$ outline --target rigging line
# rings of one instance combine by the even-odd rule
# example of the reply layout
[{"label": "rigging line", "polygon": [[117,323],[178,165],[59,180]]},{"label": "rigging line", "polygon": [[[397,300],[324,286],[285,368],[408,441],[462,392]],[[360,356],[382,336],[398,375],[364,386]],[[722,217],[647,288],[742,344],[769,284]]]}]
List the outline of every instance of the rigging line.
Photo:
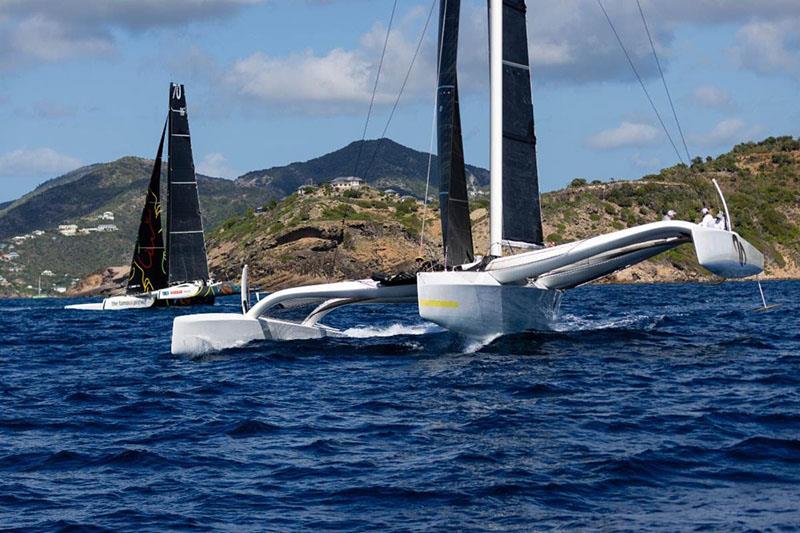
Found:
[{"label": "rigging line", "polygon": [[662,81],[673,115],[685,151],[687,156],[687,161],[691,161],[691,157],[687,145],[683,131],[673,102],[657,52],[641,5],[640,0],[636,0],[643,24],[649,40],[651,47]]},{"label": "rigging line", "polygon": [[354,175],[356,176],[362,155],[364,143],[366,136],[368,127],[381,74],[390,35],[396,11],[398,0],[394,0],[391,14],[381,55],[372,92],[369,107],[362,134],[362,136],[354,171]]},{"label": "rigging line", "polygon": [[395,101],[376,148],[364,174],[365,182],[367,179],[370,171],[381,148],[394,115],[398,107],[401,98],[409,80],[410,76],[424,40],[435,7],[438,0],[433,0],[415,51],[398,94]]},{"label": "rigging line", "polygon": [[658,119],[661,126],[681,163],[684,163],[683,159],[668,130],[652,98],[636,68],[614,25],[601,1],[597,0],[597,3],[601,9],[615,36],[629,64],[645,94],[650,104]]},{"label": "rigging line", "polygon": [[436,130],[436,123],[438,108],[438,100],[440,81],[440,67],[442,58],[445,29],[444,21],[446,20],[448,5],[448,0],[442,0],[444,4],[441,20],[440,38],[437,44],[437,61],[436,66],[437,70],[436,83],[434,94],[434,103],[429,146],[429,150],[426,174],[426,182],[425,195],[423,201],[423,213],[421,225],[419,251],[419,256],[423,253],[425,225],[427,217],[427,213],[433,152],[434,135]]}]

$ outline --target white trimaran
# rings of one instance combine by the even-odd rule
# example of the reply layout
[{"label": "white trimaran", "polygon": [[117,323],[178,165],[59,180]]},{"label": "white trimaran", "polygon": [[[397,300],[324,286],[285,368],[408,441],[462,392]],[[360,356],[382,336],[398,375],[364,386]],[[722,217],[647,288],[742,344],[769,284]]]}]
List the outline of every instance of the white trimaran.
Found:
[{"label": "white trimaran", "polygon": [[[699,264],[722,278],[745,278],[763,271],[763,255],[731,229],[729,215],[724,229],[707,228],[686,221],[665,221],[651,223],[584,240],[551,247],[543,246],[533,123],[525,0],[490,0],[491,155],[490,253],[484,259],[473,255],[460,126],[456,65],[460,0],[441,0],[440,12],[437,111],[441,211],[446,271],[417,273],[417,284],[389,285],[371,280],[352,281],[308,286],[274,292],[250,308],[245,269],[243,273],[243,314],[200,314],[175,318],[172,339],[173,354],[211,352],[260,340],[291,340],[343,335],[339,331],[319,323],[327,313],[349,304],[418,302],[421,317],[457,333],[485,338],[512,333],[552,329],[564,291],[603,277],[685,243],[693,242]],[[311,304],[318,305],[304,320],[297,322],[266,316],[273,309]],[[528,248],[528,252],[503,256],[504,248]]]}]

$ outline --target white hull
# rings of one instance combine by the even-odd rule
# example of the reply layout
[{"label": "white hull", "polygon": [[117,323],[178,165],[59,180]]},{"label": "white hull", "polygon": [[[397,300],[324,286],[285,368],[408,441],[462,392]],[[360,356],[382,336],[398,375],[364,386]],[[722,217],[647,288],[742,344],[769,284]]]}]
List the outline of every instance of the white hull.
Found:
[{"label": "white hull", "polygon": [[[267,340],[300,340],[342,336],[342,332],[319,323],[322,318],[333,310],[346,305],[384,303],[414,303],[417,298],[416,285],[384,286],[371,280],[355,281],[315,285],[278,291],[261,300],[245,314],[199,314],[176,317],[173,324],[171,350],[173,354],[195,355],[243,346],[251,342]],[[301,323],[265,316],[269,312],[279,307],[293,307],[311,304],[319,304]]]},{"label": "white hull", "polygon": [[557,316],[562,292],[529,285],[502,285],[486,272],[418,273],[418,299],[420,316],[450,330],[469,336],[481,338],[520,332],[550,330]]},{"label": "white hull", "polygon": [[713,273],[726,278],[742,278],[757,274],[763,270],[763,255],[735,232],[700,227],[690,222],[669,221],[648,224],[572,243],[495,259],[490,262],[482,272],[446,272],[422,273],[418,275],[418,303],[422,317],[450,330],[468,336],[488,337],[528,331],[549,329],[557,314],[561,291],[596,280],[685,243],[694,242],[699,263]]},{"label": "white hull", "polygon": [[149,294],[143,295],[125,295],[106,298],[101,303],[75,304],[65,306],[65,309],[78,310],[101,311],[112,311],[149,308],[153,306],[156,300],[156,296]]},{"label": "white hull", "polygon": [[109,297],[98,303],[76,304],[65,306],[65,309],[91,311],[106,311],[140,309],[153,307],[157,301],[182,300],[193,298],[200,295],[210,287],[202,282],[194,282],[177,285],[149,293],[133,295],[122,295]]},{"label": "white hull", "polygon": [[232,313],[209,313],[179,317],[174,320],[171,348],[172,354],[195,355],[211,353],[233,348],[241,347],[253,342],[269,340],[302,340],[341,336],[340,331],[320,325],[309,326],[294,322],[265,317],[254,318]]}]

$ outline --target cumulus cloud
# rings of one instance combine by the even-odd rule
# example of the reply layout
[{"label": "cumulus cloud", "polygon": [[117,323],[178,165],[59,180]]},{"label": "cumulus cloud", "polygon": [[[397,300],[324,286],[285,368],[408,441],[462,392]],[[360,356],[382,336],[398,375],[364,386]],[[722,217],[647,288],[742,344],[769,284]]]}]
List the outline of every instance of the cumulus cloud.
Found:
[{"label": "cumulus cloud", "polygon": [[695,104],[702,107],[720,109],[725,109],[733,107],[734,103],[730,94],[723,89],[712,85],[703,85],[695,88],[692,92],[690,96],[691,101]]},{"label": "cumulus cloud", "polygon": [[210,153],[205,156],[197,166],[197,172],[203,175],[214,177],[228,178],[229,179],[236,177],[238,173],[228,162],[222,153]]},{"label": "cumulus cloud", "polygon": [[[257,52],[233,63],[221,77],[226,88],[250,101],[294,112],[319,113],[327,114],[364,109],[364,105],[370,101],[378,69],[378,63],[386,36],[386,28],[379,23],[359,39],[359,47],[349,50],[337,48],[321,54],[311,49],[279,57]],[[376,105],[393,103],[402,84],[414,54],[428,11],[413,8],[392,30],[375,98]],[[435,20],[431,20],[423,49],[417,57],[410,77],[404,91],[404,98],[408,100],[423,96],[429,99],[433,93],[435,76]]]},{"label": "cumulus cloud", "polygon": [[216,20],[233,14],[243,7],[264,2],[265,0],[74,0],[65,1],[36,0],[3,0],[0,4],[0,67],[8,68],[26,64],[55,62],[78,57],[93,57],[106,55],[114,51],[116,40],[114,35],[116,31],[139,32],[154,28],[181,26],[195,22]]},{"label": "cumulus cloud", "polygon": [[654,144],[660,136],[659,130],[651,125],[643,123],[636,123],[625,121],[617,127],[601,131],[593,135],[587,139],[587,143],[590,147],[601,150],[605,150],[632,147],[640,147]]},{"label": "cumulus cloud", "polygon": [[797,30],[800,21],[800,17],[793,19],[776,22],[759,21],[750,23],[741,28],[736,35],[736,44],[732,50],[734,58],[741,67],[763,74],[785,74],[796,75],[800,74],[800,62],[797,57],[800,52],[800,34]]},{"label": "cumulus cloud", "polygon": [[0,155],[0,176],[7,177],[36,177],[59,174],[69,171],[81,166],[81,161],[76,158],[58,152],[50,148],[22,148]]},{"label": "cumulus cloud", "polygon": [[694,134],[690,136],[692,143],[710,148],[721,147],[729,147],[740,142],[751,140],[761,133],[761,128],[757,126],[750,126],[743,120],[739,118],[728,118],[717,123],[710,131],[700,134]]},{"label": "cumulus cloud", "polygon": [[362,102],[369,98],[368,85],[371,65],[354,52],[337,49],[323,55],[317,55],[310,51],[281,58],[270,57],[261,53],[257,53],[236,62],[224,78],[240,95],[279,104],[284,103],[305,102],[311,104],[323,102],[338,103],[347,103]]},{"label": "cumulus cloud", "polygon": [[[228,88],[254,102],[297,111],[334,113],[355,109],[369,100],[386,29],[380,23],[360,38],[358,46],[350,49],[310,50],[277,56],[257,51],[225,67],[222,79]],[[602,13],[595,3],[582,0],[528,0],[529,44],[535,83],[556,84],[582,84],[607,81],[629,82],[635,79]],[[721,3],[717,0],[674,0],[670,2],[642,0],[662,64],[668,69],[676,29],[683,25],[697,23],[708,25],[747,23],[755,18],[774,23],[788,16],[800,16],[800,3],[793,0],[742,0],[732,3]],[[462,4],[459,61],[459,78],[462,94],[485,90],[488,85],[488,32],[485,0],[465,0]],[[393,28],[376,100],[379,105],[393,100],[414,50],[426,9],[419,5],[410,9]],[[605,0],[604,4],[640,73],[647,78],[658,74],[637,8],[625,0]],[[432,96],[435,75],[436,25],[434,19],[404,98],[420,100]],[[709,105],[723,106],[725,94],[710,94],[707,90],[696,96]]]}]

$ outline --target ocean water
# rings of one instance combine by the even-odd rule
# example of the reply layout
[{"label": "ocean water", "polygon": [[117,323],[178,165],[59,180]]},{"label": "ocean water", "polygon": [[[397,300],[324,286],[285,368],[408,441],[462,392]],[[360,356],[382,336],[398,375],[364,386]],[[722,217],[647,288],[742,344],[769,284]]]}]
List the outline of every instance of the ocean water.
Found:
[{"label": "ocean water", "polygon": [[[462,339],[419,320],[410,306],[340,309],[328,322],[348,330],[348,339],[261,344],[201,358],[174,357],[169,352],[172,317],[183,311],[95,313],[62,310],[63,300],[0,300],[0,528],[52,530],[341,530],[372,531],[601,529],[606,530],[794,530],[800,525],[800,282],[765,282],[768,301],[782,305],[766,314],[750,310],[759,303],[756,284],[619,286],[592,286],[567,293],[558,332],[515,336],[486,343]],[[237,309],[236,300],[207,310]]]}]

